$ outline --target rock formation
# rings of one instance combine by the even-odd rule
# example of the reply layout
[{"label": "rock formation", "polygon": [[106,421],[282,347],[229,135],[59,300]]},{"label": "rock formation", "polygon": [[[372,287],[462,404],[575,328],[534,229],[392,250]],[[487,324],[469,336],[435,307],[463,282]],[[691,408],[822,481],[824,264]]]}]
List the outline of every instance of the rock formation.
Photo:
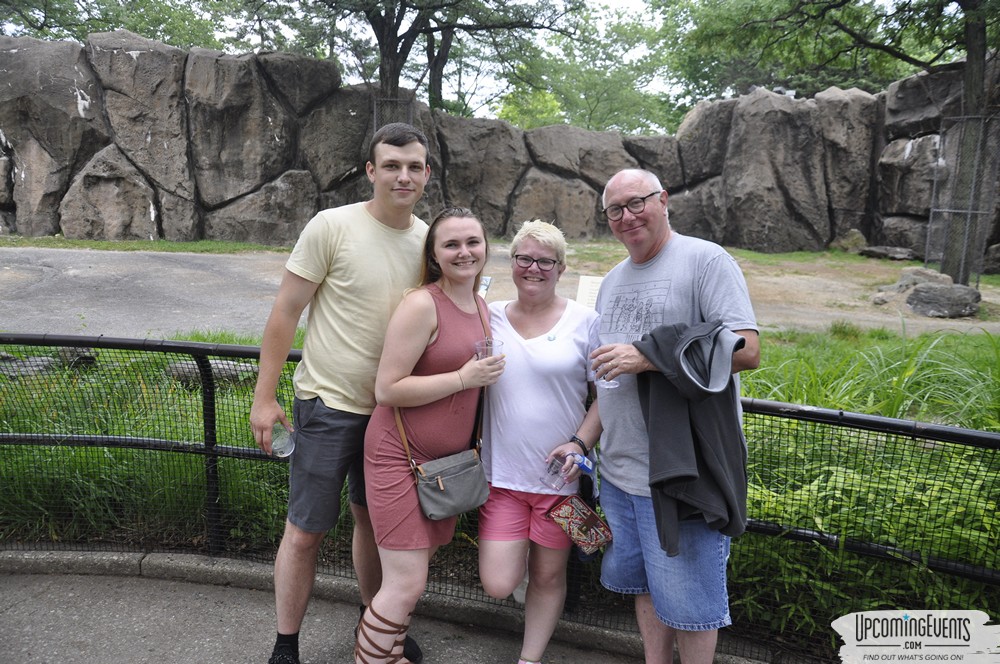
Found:
[{"label": "rock formation", "polygon": [[[344,86],[333,63],[280,53],[235,56],[197,48],[187,52],[122,31],[90,35],[85,45],[0,36],[0,65],[7,83],[0,91],[0,232],[37,236],[61,233],[70,238],[189,240],[219,238],[288,246],[317,209],[367,197],[371,192],[364,172],[367,142],[373,132],[374,98],[364,86]],[[554,220],[570,238],[596,237],[610,232],[600,213],[602,184],[619,168],[639,166],[657,172],[670,194],[671,222],[678,230],[732,246],[771,252],[823,249],[860,233],[870,244],[901,247],[923,258],[936,178],[941,178],[941,119],[959,113],[961,66],[952,66],[899,81],[879,95],[831,88],[810,99],[797,99],[760,89],[739,98],[697,104],[673,136],[632,136],[560,126],[524,131],[498,120],[457,118],[418,104],[413,119],[431,138],[432,181],[417,212],[426,218],[446,203],[472,207],[495,235],[510,234],[524,218]],[[987,269],[1000,270],[1000,233],[996,211],[989,221]],[[1000,93],[1000,67],[992,67],[987,86],[994,100]]]}]

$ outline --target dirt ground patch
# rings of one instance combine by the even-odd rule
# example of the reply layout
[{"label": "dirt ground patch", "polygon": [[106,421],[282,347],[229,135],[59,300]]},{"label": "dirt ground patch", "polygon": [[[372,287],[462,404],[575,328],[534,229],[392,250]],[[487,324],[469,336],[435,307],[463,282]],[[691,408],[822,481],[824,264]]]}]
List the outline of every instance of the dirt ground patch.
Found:
[{"label": "dirt ground patch", "polygon": [[[977,317],[950,320],[926,317],[915,313],[905,304],[905,295],[880,306],[872,301],[881,286],[894,285],[900,278],[903,268],[915,264],[874,258],[856,262],[825,256],[777,260],[769,257],[760,261],[738,258],[747,281],[758,322],[763,332],[786,329],[825,330],[834,322],[849,322],[866,329],[884,328],[890,332],[912,334],[942,330],[1000,333],[1000,288],[981,285],[982,307],[988,313],[987,320]],[[602,276],[608,263],[571,255],[567,260],[569,267],[560,282],[558,290],[563,296],[576,298],[580,274]],[[516,296],[510,277],[506,246],[494,246],[488,274],[495,276],[488,300],[510,299]]]},{"label": "dirt ground patch", "polygon": [[913,334],[941,330],[1000,333],[1000,288],[980,285],[982,311],[987,312],[987,318],[939,319],[916,314],[905,304],[905,295],[896,297],[886,304],[876,305],[873,300],[880,287],[893,285],[899,280],[903,268],[911,264],[871,258],[859,263],[846,263],[821,257],[807,263],[787,261],[771,265],[763,265],[741,260],[759,322],[764,329],[827,329],[831,323],[840,321],[852,323],[864,328],[884,328],[892,332]]}]

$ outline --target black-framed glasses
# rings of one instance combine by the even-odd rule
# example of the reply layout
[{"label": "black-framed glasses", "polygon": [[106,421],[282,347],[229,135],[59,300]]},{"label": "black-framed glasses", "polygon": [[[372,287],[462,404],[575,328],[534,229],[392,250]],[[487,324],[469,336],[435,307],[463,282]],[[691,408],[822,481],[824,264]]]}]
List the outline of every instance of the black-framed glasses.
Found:
[{"label": "black-framed glasses", "polygon": [[635,197],[628,200],[624,207],[616,204],[603,209],[602,211],[606,216],[609,221],[616,222],[622,219],[626,207],[632,214],[640,214],[644,209],[648,198],[662,193],[662,189],[651,193],[643,197]]},{"label": "black-framed glasses", "polygon": [[516,265],[524,269],[530,268],[535,263],[541,271],[551,271],[560,261],[549,258],[541,258],[535,259],[530,256],[521,254],[517,254],[512,257]]}]

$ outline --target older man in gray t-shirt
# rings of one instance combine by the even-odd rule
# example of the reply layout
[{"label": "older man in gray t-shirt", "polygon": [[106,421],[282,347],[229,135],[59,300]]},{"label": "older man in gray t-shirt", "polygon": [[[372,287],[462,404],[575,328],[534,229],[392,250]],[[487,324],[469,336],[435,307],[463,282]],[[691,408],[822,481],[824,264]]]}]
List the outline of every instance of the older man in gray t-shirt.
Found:
[{"label": "older man in gray t-shirt", "polygon": [[647,663],[671,661],[675,638],[684,664],[712,663],[719,628],[730,624],[725,576],[730,538],[710,529],[702,519],[682,522],[680,555],[670,557],[661,549],[655,526],[649,482],[649,441],[637,390],[637,374],[656,369],[632,344],[656,327],[679,323],[694,324],[718,319],[747,341],[731,358],[736,381],[740,370],[756,368],[759,363],[758,329],[744,278],[734,259],[719,245],[673,232],[669,224],[666,193],[654,173],[631,169],[615,174],[604,189],[604,210],[615,237],[627,247],[630,257],[613,268],[603,280],[597,300],[602,346],[591,355],[599,376],[618,380],[620,387],[600,389],[597,397],[603,430],[600,450],[601,502],[614,535],[614,541],[605,553],[601,582],[612,591],[636,595],[636,610]]}]

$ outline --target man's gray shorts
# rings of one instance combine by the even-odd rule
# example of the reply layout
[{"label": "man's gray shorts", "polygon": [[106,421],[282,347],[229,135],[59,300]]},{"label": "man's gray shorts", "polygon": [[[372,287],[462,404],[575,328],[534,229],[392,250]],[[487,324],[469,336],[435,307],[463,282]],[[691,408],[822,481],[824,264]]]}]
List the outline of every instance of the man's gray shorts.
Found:
[{"label": "man's gray shorts", "polygon": [[340,517],[342,489],[346,478],[348,482],[350,503],[367,507],[363,469],[365,432],[370,416],[351,413],[327,407],[319,398],[300,400],[296,397],[293,409],[293,419],[295,448],[290,458],[289,499],[287,517],[292,524],[308,532],[325,532],[336,526]]}]

